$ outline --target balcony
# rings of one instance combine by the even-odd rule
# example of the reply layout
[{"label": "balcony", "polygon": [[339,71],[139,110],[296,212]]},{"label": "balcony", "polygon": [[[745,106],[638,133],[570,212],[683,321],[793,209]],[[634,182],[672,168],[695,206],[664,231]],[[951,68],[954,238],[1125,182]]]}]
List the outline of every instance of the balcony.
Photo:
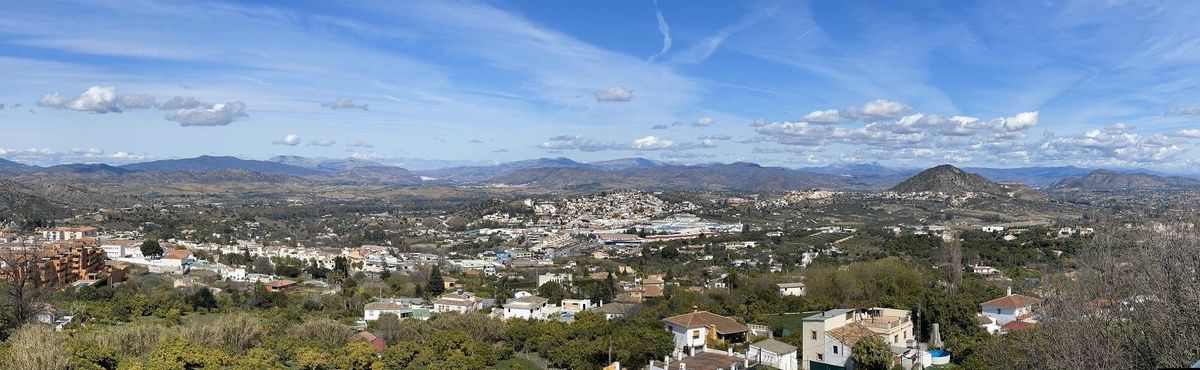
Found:
[{"label": "balcony", "polygon": [[877,329],[885,331],[889,331],[906,325],[910,323],[910,318],[906,316],[901,317],[899,316],[868,316],[861,319],[860,323],[869,328],[873,329]]}]

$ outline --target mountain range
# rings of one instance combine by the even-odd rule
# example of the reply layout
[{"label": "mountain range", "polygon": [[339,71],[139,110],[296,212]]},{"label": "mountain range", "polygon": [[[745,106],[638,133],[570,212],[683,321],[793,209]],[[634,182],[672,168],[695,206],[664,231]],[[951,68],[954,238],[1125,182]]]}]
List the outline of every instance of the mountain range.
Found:
[{"label": "mountain range", "polygon": [[[327,159],[292,156],[277,156],[265,161],[223,156],[201,156],[193,158],[161,160],[115,166],[104,164],[71,164],[41,167],[0,159],[0,172],[50,179],[63,179],[80,181],[177,182],[217,183],[224,182],[304,182],[404,186],[519,186],[535,188],[576,190],[624,188],[741,191],[783,191],[801,188],[818,188],[852,190],[879,190],[891,188],[903,192],[942,190],[948,192],[969,191],[998,194],[1013,190],[1010,182],[1054,190],[1069,189],[1106,189],[1120,187],[1172,188],[1189,186],[1195,179],[1109,171],[1099,172],[1077,167],[1054,167],[994,168],[939,166],[924,171],[914,168],[892,168],[877,163],[847,164],[799,168],[773,167],[741,162],[685,165],[639,158],[625,158],[587,163],[564,158],[543,158],[486,165],[461,166],[429,170],[413,171],[363,159]],[[1128,174],[1135,180],[1096,180],[1099,175],[1121,178]]]},{"label": "mountain range", "polygon": [[1191,178],[1176,176],[1162,176],[1145,173],[1124,173],[1100,169],[1088,173],[1084,176],[1075,176],[1067,177],[1053,184],[1052,189],[1066,191],[1103,191],[1108,192],[1138,190],[1166,190],[1189,189],[1200,189],[1200,180]]}]

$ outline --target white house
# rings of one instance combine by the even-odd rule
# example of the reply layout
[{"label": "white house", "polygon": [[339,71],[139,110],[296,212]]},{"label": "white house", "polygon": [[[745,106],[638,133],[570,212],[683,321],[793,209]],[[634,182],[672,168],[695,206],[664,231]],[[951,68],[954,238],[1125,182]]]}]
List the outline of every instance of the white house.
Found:
[{"label": "white house", "polygon": [[892,349],[894,353],[900,353],[907,345],[909,340],[915,340],[914,327],[909,311],[889,308],[857,308],[853,309],[838,309],[825,311],[803,318],[803,348],[800,359],[800,368],[807,370],[812,369],[814,364],[826,369],[829,365],[840,367],[847,367],[851,349],[859,340],[868,336],[877,336]]},{"label": "white house", "polygon": [[805,295],[805,284],[802,282],[793,282],[791,283],[781,283],[777,284],[780,294],[784,296],[801,296]]},{"label": "white house", "polygon": [[798,348],[794,346],[772,339],[767,339],[750,345],[747,352],[747,358],[759,363],[768,365],[781,370],[799,370]]},{"label": "white house", "polygon": [[127,258],[141,258],[142,254],[140,248],[142,244],[142,241],[132,240],[119,240],[108,239],[100,241],[100,246],[104,251],[108,259]]},{"label": "white house", "polygon": [[999,272],[999,270],[993,267],[984,265],[975,265],[971,267],[975,274],[984,275],[991,275],[995,274]]},{"label": "white house", "polygon": [[540,287],[545,284],[549,282],[555,282],[561,285],[566,285],[572,282],[572,275],[565,273],[547,273],[545,274],[540,274],[537,279],[537,286]]},{"label": "white house", "polygon": [[1002,327],[1012,321],[1025,320],[1033,317],[1032,306],[1041,301],[1038,299],[1018,294],[1012,294],[1010,287],[1008,295],[982,303],[981,306],[981,313],[986,316],[994,320],[995,324]]},{"label": "white house", "polygon": [[1000,232],[1005,230],[1006,229],[1002,226],[995,225],[991,226],[984,226],[982,227],[982,231],[991,233],[992,232]]},{"label": "white house", "polygon": [[562,299],[561,306],[562,310],[567,312],[576,313],[584,311],[593,308],[593,304],[590,300],[584,299]]},{"label": "white house", "polygon": [[[364,321],[373,321],[378,319],[382,314],[395,314],[399,319],[414,318],[428,319],[428,309],[416,308],[411,305],[397,301],[380,301],[368,303],[364,306]],[[418,316],[418,311],[425,313]]]},{"label": "white house", "polygon": [[724,341],[731,344],[744,342],[749,328],[733,319],[705,311],[699,311],[675,316],[663,319],[665,328],[673,333],[676,353],[683,353],[691,356],[698,352],[703,352],[707,347],[708,339]]},{"label": "white house", "polygon": [[526,296],[510,300],[503,305],[504,309],[503,316],[504,320],[513,319],[535,319],[540,320],[545,319],[548,315],[547,304],[549,299],[535,296]]},{"label": "white house", "polygon": [[469,293],[451,293],[442,296],[433,302],[433,311],[438,313],[455,312],[463,314],[478,311],[482,306],[482,300]]}]

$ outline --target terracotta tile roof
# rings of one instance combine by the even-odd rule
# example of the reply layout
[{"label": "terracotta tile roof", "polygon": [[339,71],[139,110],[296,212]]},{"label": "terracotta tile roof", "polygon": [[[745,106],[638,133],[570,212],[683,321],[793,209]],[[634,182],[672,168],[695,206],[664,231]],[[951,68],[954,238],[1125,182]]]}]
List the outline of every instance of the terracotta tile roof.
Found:
[{"label": "terracotta tile roof", "polygon": [[669,323],[686,328],[696,328],[714,326],[718,334],[728,334],[739,333],[749,331],[748,327],[730,318],[704,311],[695,312],[669,317],[662,320]]},{"label": "terracotta tile roof", "polygon": [[1012,331],[1030,329],[1036,327],[1037,323],[1030,322],[1018,320],[1014,320],[1007,323],[1002,326],[1002,328],[1008,331]]},{"label": "terracotta tile roof", "polygon": [[275,288],[280,288],[296,284],[296,282],[291,280],[283,279],[285,280],[277,280],[266,283],[265,286]]},{"label": "terracotta tile roof", "polygon": [[191,252],[187,250],[172,250],[164,255],[162,258],[165,259],[173,259],[180,260],[185,259],[192,256]]},{"label": "terracotta tile roof", "polygon": [[376,352],[382,352],[386,350],[387,346],[386,341],[367,331],[363,331],[359,333],[360,337],[367,342],[374,348]]},{"label": "terracotta tile roof", "polygon": [[976,320],[978,325],[986,325],[993,324],[994,320],[991,318],[985,315],[981,314],[976,314]]},{"label": "terracotta tile roof", "polygon": [[652,286],[645,286],[644,288],[643,297],[649,298],[660,297],[663,295],[663,288],[660,286],[656,286],[650,285]]},{"label": "terracotta tile roof", "polygon": [[875,335],[876,334],[863,325],[858,323],[853,323],[828,331],[827,333],[845,345],[851,347],[860,340],[866,337]]},{"label": "terracotta tile roof", "polygon": [[1012,309],[1031,306],[1041,301],[1039,299],[1017,294],[1012,294],[985,302],[980,305],[984,307],[1001,308]]}]

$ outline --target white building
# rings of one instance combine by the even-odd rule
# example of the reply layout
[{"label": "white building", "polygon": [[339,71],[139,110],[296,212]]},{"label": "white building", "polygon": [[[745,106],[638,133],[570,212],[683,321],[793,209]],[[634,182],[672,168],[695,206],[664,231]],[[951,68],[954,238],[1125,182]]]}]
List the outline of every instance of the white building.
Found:
[{"label": "white building", "polygon": [[804,296],[806,291],[805,288],[805,284],[802,282],[794,282],[790,283],[781,283],[777,284],[780,294],[784,296]]},{"label": "white building", "polygon": [[584,299],[563,299],[560,305],[562,310],[566,312],[576,313],[580,312],[594,308],[593,304],[590,300]]},{"label": "white building", "polygon": [[94,237],[97,233],[97,228],[88,226],[81,227],[66,227],[44,228],[37,229],[37,232],[40,233],[43,239],[54,241],[75,240],[87,237]]},{"label": "white building", "polygon": [[992,232],[1001,232],[1005,230],[1006,229],[1002,226],[994,225],[990,226],[984,226],[982,227],[982,231],[991,233]]},{"label": "white building", "polygon": [[915,337],[909,311],[889,308],[859,308],[855,309],[838,309],[820,312],[803,319],[803,349],[801,353],[800,365],[803,370],[810,370],[814,363],[841,367],[848,368],[851,349],[858,340],[873,335],[878,337],[896,353],[902,352]]},{"label": "white building", "polygon": [[503,316],[504,320],[515,319],[528,319],[545,320],[550,312],[547,308],[548,299],[535,296],[526,296],[510,300],[503,305],[504,309]]},{"label": "white building", "polygon": [[722,341],[732,344],[744,342],[749,329],[746,325],[740,323],[733,319],[705,311],[699,311],[665,318],[663,321],[666,329],[672,332],[675,345],[675,352],[690,356],[708,349],[707,344],[709,340]]},{"label": "white building", "polygon": [[767,339],[750,345],[747,352],[747,358],[759,363],[768,365],[781,370],[799,370],[798,348],[794,346],[772,339]]},{"label": "white building", "polygon": [[991,275],[999,273],[999,270],[993,267],[984,265],[975,265],[971,267],[975,274],[984,275]]},{"label": "white building", "polygon": [[572,276],[567,273],[546,273],[538,276],[537,281],[537,286],[540,287],[545,284],[549,282],[555,282],[561,285],[565,286],[572,282]]},{"label": "white building", "polygon": [[981,306],[981,313],[986,316],[994,320],[995,324],[1002,327],[1010,322],[1014,321],[1031,319],[1033,315],[1031,307],[1041,301],[1038,299],[1018,294],[1012,294],[1010,289],[1008,295],[982,303]]},{"label": "white building", "polygon": [[464,314],[477,311],[482,308],[482,300],[469,293],[450,293],[442,296],[433,302],[433,312],[439,313],[454,312]]},{"label": "white building", "polygon": [[416,307],[398,300],[383,301],[367,303],[364,307],[364,321],[373,321],[379,319],[381,315],[388,314],[395,314],[398,318],[403,319],[411,318],[428,319],[429,310],[425,308]]},{"label": "white building", "polygon": [[139,258],[143,257],[140,248],[142,244],[142,241],[134,240],[121,240],[108,239],[100,241],[100,246],[104,251],[108,259],[127,258]]}]

